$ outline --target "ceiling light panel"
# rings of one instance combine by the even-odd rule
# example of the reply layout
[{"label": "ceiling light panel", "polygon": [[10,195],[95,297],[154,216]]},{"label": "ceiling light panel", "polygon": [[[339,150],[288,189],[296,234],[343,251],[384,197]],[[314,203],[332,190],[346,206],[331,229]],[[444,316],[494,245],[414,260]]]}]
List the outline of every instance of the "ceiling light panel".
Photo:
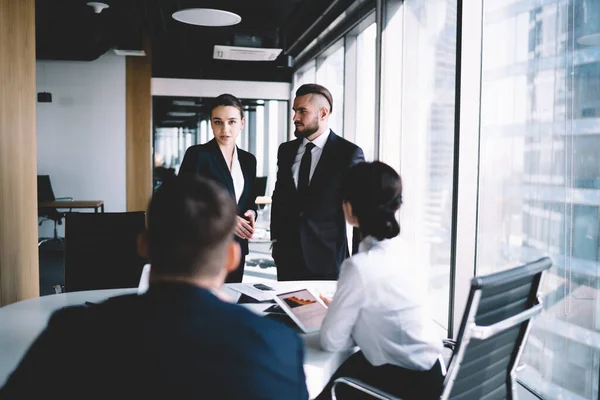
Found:
[{"label": "ceiling light panel", "polygon": [[167,115],[175,117],[190,117],[196,115],[196,113],[194,112],[175,111],[174,111],[171,111],[167,113]]}]

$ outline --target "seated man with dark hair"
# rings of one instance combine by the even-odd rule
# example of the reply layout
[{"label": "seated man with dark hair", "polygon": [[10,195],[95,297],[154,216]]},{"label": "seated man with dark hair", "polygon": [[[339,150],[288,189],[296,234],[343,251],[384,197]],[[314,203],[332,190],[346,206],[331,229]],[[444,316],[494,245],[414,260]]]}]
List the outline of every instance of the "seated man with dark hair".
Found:
[{"label": "seated man with dark hair", "polygon": [[194,177],[179,177],[162,185],[153,196],[148,213],[148,231],[139,239],[140,251],[148,255],[152,264],[149,290],[143,295],[129,295],[112,298],[98,305],[70,307],[56,312],[0,392],[0,398],[41,398],[55,393],[62,398],[126,398],[213,399],[308,399],[303,366],[303,342],[293,331],[281,324],[259,317],[241,306],[228,303],[219,291],[228,273],[237,267],[240,257],[239,245],[232,239],[236,220],[236,206],[230,195],[208,180]]}]

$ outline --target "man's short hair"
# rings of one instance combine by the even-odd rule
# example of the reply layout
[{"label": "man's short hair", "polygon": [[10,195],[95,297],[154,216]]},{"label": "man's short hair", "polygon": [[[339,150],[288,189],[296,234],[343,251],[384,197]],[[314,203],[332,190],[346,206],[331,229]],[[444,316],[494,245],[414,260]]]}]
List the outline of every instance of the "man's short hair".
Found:
[{"label": "man's short hair", "polygon": [[186,174],[163,183],[154,194],[150,203],[148,213],[148,238],[149,252],[153,273],[160,275],[192,277],[200,275],[207,276],[215,276],[220,270],[220,257],[224,257],[227,243],[232,240],[236,219],[236,205],[229,193],[208,179]]},{"label": "man's short hair", "polygon": [[310,94],[319,95],[325,98],[329,104],[330,110],[329,108],[330,114],[333,110],[333,98],[329,90],[323,86],[316,84],[304,84],[298,88],[295,95],[298,97]]}]

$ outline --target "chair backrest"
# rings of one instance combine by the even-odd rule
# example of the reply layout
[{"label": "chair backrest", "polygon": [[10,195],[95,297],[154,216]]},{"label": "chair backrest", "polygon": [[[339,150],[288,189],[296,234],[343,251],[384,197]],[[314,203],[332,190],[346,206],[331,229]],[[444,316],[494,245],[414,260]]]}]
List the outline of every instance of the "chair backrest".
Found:
[{"label": "chair backrest", "polygon": [[54,195],[49,175],[37,175],[37,184],[38,202],[46,202],[55,200],[55,195]]},{"label": "chair backrest", "polygon": [[455,400],[472,399],[492,400],[501,399],[512,399],[516,397],[516,368],[524,343],[529,331],[530,319],[542,311],[542,305],[538,293],[542,275],[551,265],[550,258],[544,258],[513,269],[482,277],[477,277],[472,280],[470,292],[457,339],[457,345],[445,379],[442,399],[451,399]]},{"label": "chair backrest", "polygon": [[[48,202],[56,200],[52,187],[49,175],[37,175],[37,181],[38,203],[43,202]],[[56,208],[52,208],[44,207],[42,208],[38,207],[38,217],[53,219],[56,223],[61,224],[61,221],[64,215],[63,213],[58,212]]]},{"label": "chair backrest", "polygon": [[65,291],[70,292],[76,291],[121,288],[134,288],[138,286],[140,275],[146,261],[137,253],[137,235],[145,229],[145,212],[126,212],[124,213],[67,213],[65,220]]},{"label": "chair backrest", "polygon": [[253,190],[254,197],[255,196],[265,196],[266,192],[267,181],[267,177],[265,176],[263,177],[256,177],[254,181]]}]

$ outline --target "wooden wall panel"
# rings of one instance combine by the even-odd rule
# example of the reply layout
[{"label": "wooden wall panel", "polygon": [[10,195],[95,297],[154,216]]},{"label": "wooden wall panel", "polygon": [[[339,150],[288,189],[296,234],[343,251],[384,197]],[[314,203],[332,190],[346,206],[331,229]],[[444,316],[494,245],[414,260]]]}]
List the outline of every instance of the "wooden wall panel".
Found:
[{"label": "wooden wall panel", "polygon": [[146,211],[152,192],[152,128],[151,124],[152,114],[151,77],[152,77],[150,44],[145,45],[146,56],[142,57],[127,56],[126,66],[126,177],[127,211]]},{"label": "wooden wall panel", "polygon": [[36,114],[35,23],[35,0],[0,0],[0,307],[21,300],[39,296],[39,273],[37,239],[38,234],[37,219],[37,197]]}]

